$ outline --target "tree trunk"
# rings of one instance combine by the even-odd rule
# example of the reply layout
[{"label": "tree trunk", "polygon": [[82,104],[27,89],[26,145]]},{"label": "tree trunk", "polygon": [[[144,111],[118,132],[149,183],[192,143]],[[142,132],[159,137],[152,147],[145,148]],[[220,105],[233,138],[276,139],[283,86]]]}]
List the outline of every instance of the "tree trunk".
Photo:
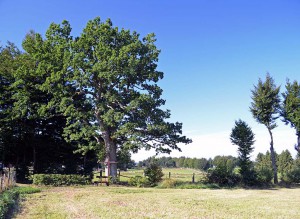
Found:
[{"label": "tree trunk", "polygon": [[272,133],[270,129],[268,129],[271,139],[270,146],[271,158],[273,170],[274,178],[274,184],[278,184],[277,168],[276,161],[275,153],[273,145],[273,137]]},{"label": "tree trunk", "polygon": [[105,168],[105,172],[106,176],[111,176],[114,178],[118,177],[117,176],[117,160],[116,145],[110,137],[109,135],[105,135],[104,139],[105,145],[106,154],[105,161],[106,166]]},{"label": "tree trunk", "polygon": [[297,143],[295,147],[296,151],[297,150],[299,156],[300,154],[300,132],[297,132]]},{"label": "tree trunk", "polygon": [[115,143],[111,138],[111,134],[109,130],[104,124],[102,120],[101,120],[98,112],[96,112],[95,115],[102,131],[102,135],[101,137],[103,138],[105,145],[105,153],[106,151],[105,160],[105,165],[106,163],[105,172],[106,176],[112,176],[113,178],[117,178],[117,148]]}]

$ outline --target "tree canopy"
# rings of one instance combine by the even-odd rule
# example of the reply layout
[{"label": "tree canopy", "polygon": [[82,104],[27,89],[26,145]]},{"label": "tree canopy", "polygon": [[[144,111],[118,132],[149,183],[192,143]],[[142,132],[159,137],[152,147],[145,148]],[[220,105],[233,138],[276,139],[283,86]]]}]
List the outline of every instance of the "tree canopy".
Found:
[{"label": "tree canopy", "polygon": [[272,163],[274,174],[274,183],[278,183],[277,174],[277,170],[276,163],[275,152],[273,144],[273,138],[272,131],[276,126],[276,119],[278,118],[278,114],[280,109],[280,99],[279,95],[280,87],[276,86],[273,78],[267,73],[264,83],[260,78],[257,86],[254,86],[254,90],[252,90],[252,100],[250,110],[253,116],[257,122],[262,124],[266,126],[270,135],[271,140],[270,143],[270,147]]},{"label": "tree canopy", "polygon": [[[8,77],[4,70],[0,73],[3,93],[1,109],[9,106],[4,100],[13,101],[9,118],[18,119],[25,122],[21,130],[26,130],[26,136],[31,139],[30,148],[32,159],[35,160],[39,145],[39,139],[55,124],[59,125],[53,138],[63,140],[64,144],[75,147],[75,151],[85,156],[92,151],[102,160],[111,166],[108,170],[112,176],[116,176],[117,153],[126,154],[130,151],[135,152],[142,148],[153,149],[158,153],[170,153],[172,149],[180,150],[178,143],[191,143],[190,139],[182,135],[182,123],[170,123],[170,111],[162,109],[166,101],[161,98],[162,90],[157,84],[163,77],[163,72],[157,70],[158,57],[160,52],[156,47],[154,33],[141,38],[137,32],[118,28],[113,25],[110,19],[102,23],[99,17],[88,22],[81,35],[75,38],[71,34],[71,25],[66,20],[59,24],[52,23],[46,33],[45,38],[40,34],[33,31],[27,34],[22,44],[24,53],[16,52],[20,57],[20,61],[15,69],[11,70]],[[14,89],[11,99],[3,96],[9,94],[6,89]],[[5,70],[5,61],[0,68]],[[7,111],[1,110],[1,116]],[[3,54],[0,58],[6,58]]]},{"label": "tree canopy", "polygon": [[296,81],[295,80],[292,84],[290,81],[287,81],[286,86],[286,90],[283,94],[282,92],[283,100],[281,110],[281,115],[283,119],[284,122],[291,125],[291,127],[295,128],[297,137],[297,144],[295,148],[300,154],[300,84]]},{"label": "tree canopy", "polygon": [[232,143],[238,146],[238,151],[239,157],[238,155],[239,160],[240,172],[242,176],[242,179],[245,184],[247,184],[251,183],[251,179],[250,179],[253,172],[251,169],[252,167],[252,163],[250,159],[250,153],[254,150],[253,145],[255,141],[254,139],[254,135],[251,129],[247,124],[247,123],[241,120],[237,120],[239,121],[235,121],[235,125],[230,135],[230,139]]}]

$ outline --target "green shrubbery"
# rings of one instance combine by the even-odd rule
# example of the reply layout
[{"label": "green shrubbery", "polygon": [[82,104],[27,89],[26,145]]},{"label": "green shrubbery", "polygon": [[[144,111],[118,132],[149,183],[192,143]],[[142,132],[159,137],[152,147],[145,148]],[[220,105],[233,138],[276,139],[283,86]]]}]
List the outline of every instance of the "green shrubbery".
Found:
[{"label": "green shrubbery", "polygon": [[29,194],[33,193],[40,192],[40,189],[36,188],[28,187],[14,187],[13,189],[7,190],[0,194],[0,218],[8,218],[8,215],[7,215],[10,209],[17,203],[19,195],[25,194]]},{"label": "green shrubbery", "polygon": [[14,206],[17,201],[19,194],[17,191],[12,190],[8,190],[4,192],[0,195],[0,218],[6,218],[9,210],[10,209]]},{"label": "green shrubbery", "polygon": [[163,189],[167,188],[184,189],[217,189],[221,187],[216,184],[209,184],[201,182],[194,183],[188,182],[179,181],[172,179],[164,179],[158,186],[158,188],[163,188]]},{"label": "green shrubbery", "polygon": [[36,174],[32,176],[33,184],[37,185],[41,185],[60,186],[81,185],[85,185],[89,183],[90,180],[87,177],[79,175],[71,174],[73,175],[54,174]]},{"label": "green shrubbery", "polygon": [[233,186],[237,184],[241,181],[241,179],[240,175],[236,174],[235,175],[235,171],[237,160],[230,156],[217,156],[214,160],[214,167],[209,169],[207,177],[208,177],[208,183],[216,183],[223,186],[224,185]]},{"label": "green shrubbery", "polygon": [[159,165],[155,163],[151,163],[144,171],[144,176],[137,176],[130,178],[129,183],[129,185],[140,187],[155,186],[161,181],[162,181],[163,174],[162,169]]},{"label": "green shrubbery", "polygon": [[149,181],[150,185],[151,186],[155,186],[161,181],[164,174],[163,174],[161,166],[155,163],[151,163],[148,167],[146,167],[144,171],[145,177],[147,177]]},{"label": "green shrubbery", "polygon": [[130,184],[128,185],[139,187],[145,187],[150,186],[150,183],[147,177],[137,176],[130,178],[128,183]]},{"label": "green shrubbery", "polygon": [[300,166],[294,166],[291,171],[287,173],[287,178],[288,182],[299,183],[300,183]]},{"label": "green shrubbery", "polygon": [[159,188],[175,188],[178,183],[179,182],[173,179],[168,179],[170,178],[166,179],[165,179],[159,184]]}]

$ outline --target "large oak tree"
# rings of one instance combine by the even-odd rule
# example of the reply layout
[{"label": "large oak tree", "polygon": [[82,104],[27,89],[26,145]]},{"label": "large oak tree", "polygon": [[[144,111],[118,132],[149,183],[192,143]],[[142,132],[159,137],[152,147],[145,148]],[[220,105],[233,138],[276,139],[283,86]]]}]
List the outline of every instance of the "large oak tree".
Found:
[{"label": "large oak tree", "polygon": [[163,91],[158,85],[159,80],[163,78],[163,73],[157,70],[158,57],[160,52],[155,45],[156,40],[153,33],[141,38],[138,33],[114,27],[111,21],[101,22],[99,17],[88,22],[81,35],[75,38],[70,35],[71,31],[70,24],[65,21],[61,25],[51,24],[44,40],[39,33],[28,39],[27,44],[31,54],[35,58],[40,74],[47,74],[47,79],[42,88],[55,95],[46,108],[45,112],[54,108],[59,109],[67,119],[65,134],[66,140],[79,142],[78,152],[86,153],[91,150],[97,151],[104,156],[105,162],[111,164],[109,171],[111,176],[117,176],[117,150],[127,150],[135,152],[142,148],[149,149],[153,148],[157,153],[164,152],[168,153],[173,149],[180,150],[177,143],[190,143],[191,140],[182,135],[182,124],[169,122],[170,111],[161,109],[165,102],[161,97]]}]

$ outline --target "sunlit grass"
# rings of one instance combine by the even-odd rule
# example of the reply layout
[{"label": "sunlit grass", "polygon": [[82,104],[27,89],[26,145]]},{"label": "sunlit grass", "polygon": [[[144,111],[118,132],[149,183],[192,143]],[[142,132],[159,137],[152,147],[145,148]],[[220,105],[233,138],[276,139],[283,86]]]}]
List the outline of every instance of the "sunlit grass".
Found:
[{"label": "sunlit grass", "polygon": [[[204,175],[203,171],[193,169],[183,168],[163,168],[163,172],[164,174],[163,178],[169,178],[169,176],[173,179],[178,180],[176,181],[192,182],[192,178],[194,173],[194,181],[197,182],[201,181],[203,179]],[[127,171],[121,171],[120,174],[120,181],[123,182],[128,182],[128,181],[130,177],[139,176],[143,176],[144,169],[130,169]],[[100,181],[98,180],[100,179],[95,177],[100,175],[100,173],[99,172],[95,171],[93,181]]]},{"label": "sunlit grass", "polygon": [[39,193],[27,195],[27,197],[21,205],[21,212],[16,218],[24,219],[47,218],[51,219],[62,218],[133,218],[300,218],[300,212],[299,208],[300,198],[300,189],[249,190],[239,189],[230,190],[226,189],[208,190],[210,189],[191,189],[187,190],[177,189],[135,188],[124,187],[89,186],[85,187],[80,187],[48,188]]}]

